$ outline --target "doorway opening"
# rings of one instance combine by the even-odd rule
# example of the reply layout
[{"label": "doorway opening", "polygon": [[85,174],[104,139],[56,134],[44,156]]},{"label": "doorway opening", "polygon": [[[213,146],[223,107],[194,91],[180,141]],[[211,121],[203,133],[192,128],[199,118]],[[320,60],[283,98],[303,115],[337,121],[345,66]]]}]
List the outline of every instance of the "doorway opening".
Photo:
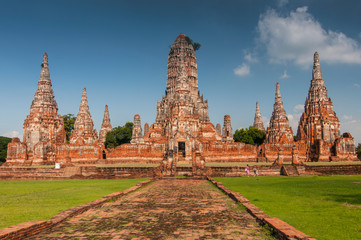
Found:
[{"label": "doorway opening", "polygon": [[106,153],[103,149],[102,154],[102,159],[106,159]]},{"label": "doorway opening", "polygon": [[185,142],[178,142],[178,150],[180,154],[182,154],[183,157],[185,157]]}]

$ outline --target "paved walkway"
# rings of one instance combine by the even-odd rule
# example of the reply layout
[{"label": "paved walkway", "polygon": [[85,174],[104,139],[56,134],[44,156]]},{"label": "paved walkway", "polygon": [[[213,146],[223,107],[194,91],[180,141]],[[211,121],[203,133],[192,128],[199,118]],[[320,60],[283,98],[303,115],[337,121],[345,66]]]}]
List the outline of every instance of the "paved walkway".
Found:
[{"label": "paved walkway", "polygon": [[259,226],[256,222],[248,213],[206,180],[178,180],[169,179],[157,181],[114,202],[109,202],[98,208],[87,211],[52,229],[29,239],[273,239],[268,231]]}]

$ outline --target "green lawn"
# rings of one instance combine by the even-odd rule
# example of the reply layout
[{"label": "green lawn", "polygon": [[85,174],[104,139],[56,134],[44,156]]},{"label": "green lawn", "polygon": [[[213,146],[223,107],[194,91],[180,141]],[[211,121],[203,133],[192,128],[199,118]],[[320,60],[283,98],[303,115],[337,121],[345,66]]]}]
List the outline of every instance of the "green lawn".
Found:
[{"label": "green lawn", "polygon": [[110,193],[122,191],[133,186],[138,182],[144,181],[148,179],[120,179],[118,180],[72,180],[50,181],[0,181],[0,229],[23,222],[34,220],[47,220],[58,213],[67,209],[92,201]]},{"label": "green lawn", "polygon": [[361,239],[361,176],[307,176],[295,177],[273,176],[262,176],[256,178],[252,177],[226,178],[216,178],[217,181],[221,181],[224,185],[234,191],[239,192],[247,198],[254,204],[259,207],[272,217],[276,217],[281,219],[307,234],[319,240],[326,239],[328,240],[333,239],[337,240],[344,239]]}]

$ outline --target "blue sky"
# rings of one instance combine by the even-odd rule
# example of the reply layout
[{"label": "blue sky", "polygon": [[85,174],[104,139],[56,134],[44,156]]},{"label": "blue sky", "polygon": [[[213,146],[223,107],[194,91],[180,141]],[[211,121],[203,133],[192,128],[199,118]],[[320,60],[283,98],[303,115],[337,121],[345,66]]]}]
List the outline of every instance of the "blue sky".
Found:
[{"label": "blue sky", "polygon": [[197,53],[200,91],[209,102],[210,122],[223,124],[223,115],[231,114],[233,130],[253,124],[256,101],[260,102],[261,113],[267,126],[273,107],[276,82],[280,82],[284,105],[295,135],[297,125],[310,84],[314,50],[319,52],[324,79],[335,110],[341,122],[341,132],[349,131],[356,138],[356,143],[361,142],[361,48],[361,1],[319,0],[284,0],[184,1],[94,1],[89,0],[55,1],[0,1],[0,113],[0,136],[21,136],[23,123],[37,87],[43,53],[48,52],[51,78],[60,114],[77,114],[83,86],[87,88],[89,107],[97,130],[99,131],[103,115],[104,105],[108,104],[113,127],[132,121],[134,114],[140,114],[142,123],[154,123],[157,100],[161,100],[166,86],[166,70],[169,47],[181,32],[203,45]]}]

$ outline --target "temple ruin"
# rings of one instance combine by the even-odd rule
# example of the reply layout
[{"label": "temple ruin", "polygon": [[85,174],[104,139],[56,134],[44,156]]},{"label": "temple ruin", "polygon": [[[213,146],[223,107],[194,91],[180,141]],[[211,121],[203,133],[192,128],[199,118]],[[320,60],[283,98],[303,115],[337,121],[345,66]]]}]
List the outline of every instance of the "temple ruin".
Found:
[{"label": "temple ruin", "polygon": [[168,58],[166,88],[165,93],[156,105],[156,115],[155,122],[149,126],[147,122],[142,130],[140,114],[135,115],[131,142],[114,148],[106,149],[104,143],[107,134],[112,128],[110,121],[108,106],[105,106],[103,122],[99,133],[94,129],[94,125],[89,109],[86,88],[83,89],[79,110],[70,139],[69,143],[66,142],[63,119],[59,114],[51,83],[48,64],[48,55],[44,54],[38,87],[30,108],[30,113],[24,121],[23,143],[18,138],[14,138],[8,146],[8,153],[6,165],[40,165],[53,164],[57,162],[82,164],[97,163],[158,163],[165,168],[171,169],[179,162],[188,162],[198,169],[203,169],[206,162],[244,162],[267,161],[280,163],[286,161],[301,165],[303,161],[333,161],[356,160],[354,139],[349,132],[341,135],[339,121],[334,111],[323,80],[318,53],[314,54],[314,65],[310,89],[305,104],[305,110],[300,119],[297,136],[295,140],[284,108],[279,83],[276,84],[276,90],[274,108],[268,129],[264,129],[258,102],[257,103],[253,127],[266,132],[265,143],[260,146],[255,146],[243,143],[234,142],[230,116],[225,114],[223,128],[218,123],[215,127],[210,121],[208,110],[208,102],[201,94],[198,88],[197,59],[190,39],[181,33],[170,47]]}]

